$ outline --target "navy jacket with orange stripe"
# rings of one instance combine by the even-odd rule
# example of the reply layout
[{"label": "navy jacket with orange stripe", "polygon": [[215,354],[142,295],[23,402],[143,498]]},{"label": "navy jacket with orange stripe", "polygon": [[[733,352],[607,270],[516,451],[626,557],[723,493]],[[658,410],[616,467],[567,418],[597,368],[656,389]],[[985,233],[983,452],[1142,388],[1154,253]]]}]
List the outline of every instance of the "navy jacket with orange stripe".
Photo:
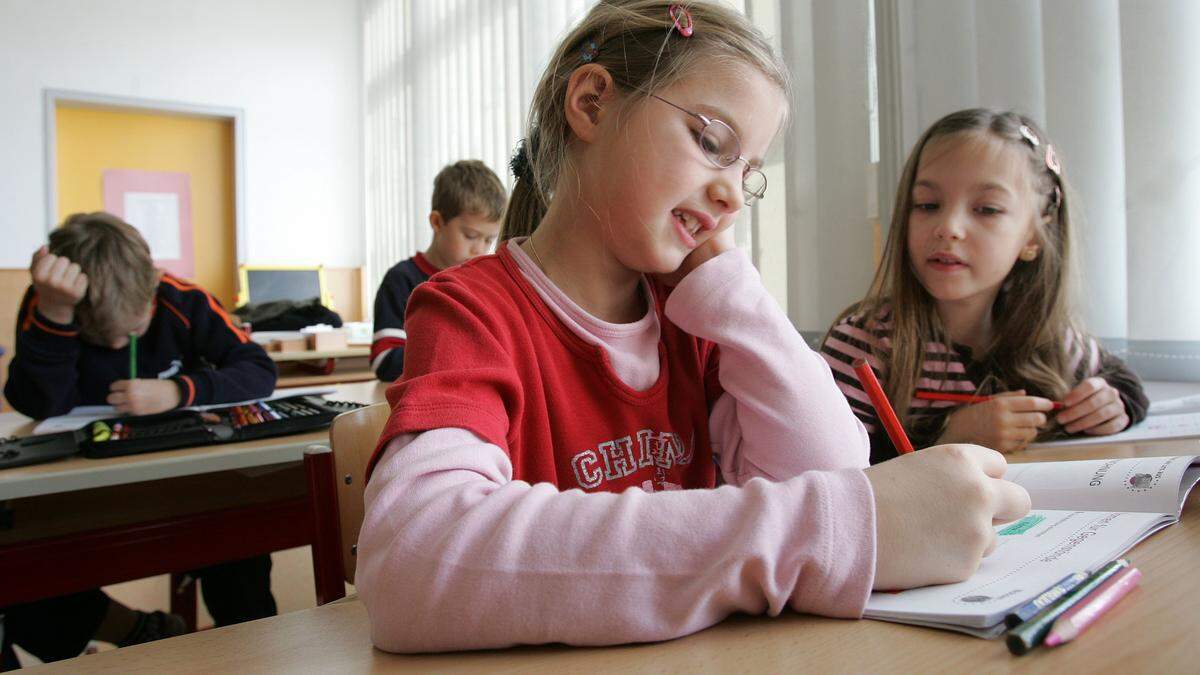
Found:
[{"label": "navy jacket with orange stripe", "polygon": [[[278,371],[266,352],[233,324],[228,315],[213,297],[198,287],[164,273],[156,293],[154,313],[150,325],[137,344],[138,377],[172,379],[180,389],[182,406],[232,402],[269,396],[274,388]],[[113,349],[81,340],[78,326],[53,323],[37,312],[36,294],[31,286],[25,293],[18,316],[16,347],[4,392],[10,404],[21,413],[36,419],[62,414],[79,405],[104,405],[112,382],[129,378],[129,348]]]}]

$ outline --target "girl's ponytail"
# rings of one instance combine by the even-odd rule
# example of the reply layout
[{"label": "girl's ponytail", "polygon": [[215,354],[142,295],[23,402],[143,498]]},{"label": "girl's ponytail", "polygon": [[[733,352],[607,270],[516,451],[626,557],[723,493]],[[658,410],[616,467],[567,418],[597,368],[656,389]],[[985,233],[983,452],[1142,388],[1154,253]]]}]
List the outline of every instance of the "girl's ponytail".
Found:
[{"label": "girl's ponytail", "polygon": [[536,132],[530,135],[530,140],[522,140],[509,164],[510,170],[515,178],[514,186],[505,212],[499,237],[500,243],[515,237],[523,237],[531,235],[546,213],[547,203],[541,190],[539,189],[534,171],[533,157],[536,152]]}]

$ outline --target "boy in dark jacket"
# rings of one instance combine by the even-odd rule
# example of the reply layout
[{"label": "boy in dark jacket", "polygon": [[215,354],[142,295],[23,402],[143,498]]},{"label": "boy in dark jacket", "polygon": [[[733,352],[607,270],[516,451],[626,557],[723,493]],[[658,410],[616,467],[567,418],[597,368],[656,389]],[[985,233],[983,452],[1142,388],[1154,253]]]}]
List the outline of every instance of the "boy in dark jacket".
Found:
[{"label": "boy in dark jacket", "polygon": [[[184,406],[238,401],[270,396],[275,386],[276,368],[265,352],[234,325],[219,303],[203,289],[155,269],[148,246],[136,229],[109,213],[74,214],[49,236],[49,245],[35,252],[31,265],[32,284],[24,296],[18,316],[16,347],[4,393],[14,409],[37,419],[66,413],[75,406],[108,404],[125,414],[152,414]],[[140,612],[124,607],[98,589],[1,609],[4,618],[4,665],[13,666],[11,644],[18,644],[45,661],[77,656],[92,638],[125,646],[183,632],[183,621],[176,615]],[[276,607],[270,591],[270,556],[260,556],[196,571],[206,603],[219,626],[276,614]],[[131,373],[131,339],[136,334],[136,373]]]},{"label": "boy in dark jacket", "polygon": [[374,306],[374,333],[370,356],[371,368],[382,382],[393,382],[402,374],[407,335],[404,329],[404,318],[408,299],[415,287],[439,271],[490,251],[500,231],[500,223],[507,197],[500,179],[482,161],[464,160],[444,167],[435,178],[429,222],[433,231],[432,241],[428,249],[396,264],[388,270],[377,291]]}]

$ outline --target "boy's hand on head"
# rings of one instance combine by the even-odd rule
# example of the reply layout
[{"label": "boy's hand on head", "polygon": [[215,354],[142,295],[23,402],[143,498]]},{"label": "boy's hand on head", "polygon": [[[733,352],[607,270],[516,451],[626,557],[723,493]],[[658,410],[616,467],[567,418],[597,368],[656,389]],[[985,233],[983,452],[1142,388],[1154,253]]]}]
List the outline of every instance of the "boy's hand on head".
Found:
[{"label": "boy's hand on head", "polygon": [[1118,391],[1101,377],[1092,377],[1080,382],[1063,400],[1065,409],[1054,418],[1069,433],[1081,432],[1092,435],[1105,435],[1120,432],[1128,426],[1130,421],[1123,402]]},{"label": "boy's hand on head", "polygon": [[667,286],[673,287],[679,284],[685,276],[705,262],[717,256],[726,251],[736,248],[736,244],[732,224],[702,243],[685,257],[681,265],[674,273],[656,275],[658,279]]},{"label": "boy's hand on head", "polygon": [[124,414],[145,415],[168,411],[180,404],[180,394],[177,386],[172,380],[146,379],[136,379],[132,380],[119,380],[111,384],[109,396],[105,400],[119,412]]},{"label": "boy's hand on head", "polygon": [[50,253],[44,245],[33,254],[30,269],[33,285],[38,297],[38,312],[55,323],[68,324],[74,320],[74,307],[85,297],[88,285],[88,279],[79,266],[67,258]]},{"label": "boy's hand on head", "polygon": [[998,545],[994,525],[1024,517],[1031,507],[1030,497],[1023,487],[1001,479],[1008,467],[1005,458],[995,451],[974,445],[956,444],[937,446],[901,456],[866,469],[865,473],[872,486],[876,508],[876,562],[875,589],[896,590],[963,581],[975,572],[984,556],[989,555]]},{"label": "boy's hand on head", "polygon": [[1026,395],[1021,391],[998,394],[986,402],[963,406],[948,416],[945,430],[939,439],[938,443],[974,443],[1006,453],[1021,450],[1036,438],[1041,428],[1047,424],[1047,413],[1053,409],[1053,402],[1045,398]]}]

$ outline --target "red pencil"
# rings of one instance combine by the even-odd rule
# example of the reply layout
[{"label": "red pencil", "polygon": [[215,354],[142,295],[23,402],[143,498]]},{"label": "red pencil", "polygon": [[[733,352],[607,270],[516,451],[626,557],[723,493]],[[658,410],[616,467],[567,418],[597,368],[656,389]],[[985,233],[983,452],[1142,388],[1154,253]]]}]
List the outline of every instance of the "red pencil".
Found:
[{"label": "red pencil", "polygon": [[[993,396],[983,396],[961,393],[944,392],[922,391],[917,391],[915,395],[916,399],[935,401],[947,401],[972,404],[985,402],[991,400]],[[1060,410],[1066,408],[1065,404],[1055,401],[1052,408],[1054,410]]]},{"label": "red pencil", "polygon": [[913,452],[913,448],[903,428],[876,377],[870,365],[863,358],[854,362],[853,366],[864,389],[868,395],[890,439],[900,454],[905,454]]}]

